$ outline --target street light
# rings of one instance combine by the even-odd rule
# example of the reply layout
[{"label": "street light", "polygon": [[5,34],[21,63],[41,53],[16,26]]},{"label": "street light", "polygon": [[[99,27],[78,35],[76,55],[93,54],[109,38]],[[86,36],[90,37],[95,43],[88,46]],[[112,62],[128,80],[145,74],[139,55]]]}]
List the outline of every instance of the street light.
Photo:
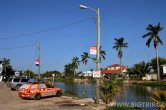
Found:
[{"label": "street light", "polygon": [[[80,9],[89,9],[95,11],[96,15],[97,22],[96,26],[97,24],[97,47],[96,62],[96,71],[99,71],[100,69],[100,58],[99,60],[100,54],[100,13],[99,8],[95,9],[82,5],[80,5]],[[96,104],[99,104],[99,78],[97,78],[96,81]]]}]

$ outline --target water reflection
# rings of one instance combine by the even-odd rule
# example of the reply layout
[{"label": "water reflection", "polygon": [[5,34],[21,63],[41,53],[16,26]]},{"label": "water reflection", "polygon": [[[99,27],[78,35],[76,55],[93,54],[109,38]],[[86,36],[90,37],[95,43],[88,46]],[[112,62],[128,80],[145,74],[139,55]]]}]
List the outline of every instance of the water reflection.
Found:
[{"label": "water reflection", "polygon": [[116,101],[119,102],[127,102],[131,105],[132,104],[134,104],[139,107],[139,106],[145,110],[159,110],[157,109],[159,108],[155,107],[154,102],[150,100],[150,98],[151,92],[156,88],[152,88],[147,86],[129,85],[123,85],[122,90],[122,92],[116,97]]},{"label": "water reflection", "polygon": [[67,83],[61,82],[57,82],[56,81],[55,86],[62,88],[62,90],[73,94],[80,97],[95,97],[95,88],[96,88],[95,84],[91,84],[87,83],[82,84],[80,83],[81,84],[76,83],[78,84],[74,83]]},{"label": "water reflection", "polygon": [[[123,85],[122,88],[122,92],[116,97],[116,101],[119,102],[129,102],[129,103],[133,102],[137,103],[138,102],[147,102],[151,104],[152,103],[154,103],[150,100],[150,96],[152,92],[152,91],[157,90],[166,90],[166,87],[154,87],[156,86],[152,87],[147,86],[133,85]],[[95,92],[96,88],[95,84],[73,84],[61,82],[57,82],[54,84],[58,87],[62,88],[63,91],[66,91],[71,93],[77,96],[82,97],[95,97]],[[143,108],[145,110],[159,110],[158,108],[153,106],[153,107],[148,108],[146,107],[140,107]]]}]

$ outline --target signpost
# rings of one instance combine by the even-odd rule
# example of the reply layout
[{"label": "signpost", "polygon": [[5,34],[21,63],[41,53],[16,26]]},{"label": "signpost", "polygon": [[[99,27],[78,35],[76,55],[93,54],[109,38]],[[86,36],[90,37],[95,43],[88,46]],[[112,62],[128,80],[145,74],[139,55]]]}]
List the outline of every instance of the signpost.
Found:
[{"label": "signpost", "polygon": [[54,85],[54,80],[55,74],[52,74],[53,80],[52,85]]},{"label": "signpost", "polygon": [[101,75],[100,71],[93,71],[93,77],[96,78],[100,78],[101,76]]},{"label": "signpost", "polygon": [[166,64],[161,66],[163,66],[163,74],[166,74]]}]

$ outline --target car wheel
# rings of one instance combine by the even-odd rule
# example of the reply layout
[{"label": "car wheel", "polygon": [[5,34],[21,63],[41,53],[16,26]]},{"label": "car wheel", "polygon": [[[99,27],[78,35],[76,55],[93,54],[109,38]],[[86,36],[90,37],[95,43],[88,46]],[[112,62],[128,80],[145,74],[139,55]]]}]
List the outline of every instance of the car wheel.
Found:
[{"label": "car wheel", "polygon": [[56,94],[56,97],[60,97],[61,95],[60,91],[59,90]]},{"label": "car wheel", "polygon": [[15,91],[15,89],[13,88],[11,88],[11,91]]},{"label": "car wheel", "polygon": [[35,96],[35,100],[40,100],[41,98],[41,96],[38,92]]},{"label": "car wheel", "polygon": [[17,85],[16,88],[17,91],[21,86],[22,85]]}]

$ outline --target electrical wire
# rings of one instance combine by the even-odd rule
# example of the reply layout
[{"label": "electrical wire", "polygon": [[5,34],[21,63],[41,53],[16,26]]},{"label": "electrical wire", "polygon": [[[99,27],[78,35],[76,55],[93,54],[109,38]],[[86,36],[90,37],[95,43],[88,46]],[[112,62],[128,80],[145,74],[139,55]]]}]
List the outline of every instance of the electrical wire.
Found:
[{"label": "electrical wire", "polygon": [[30,47],[36,45],[36,43],[33,44],[27,45],[26,45],[14,47],[8,48],[0,48],[0,51],[9,50],[22,48]]},{"label": "electrical wire", "polygon": [[50,31],[56,30],[67,27],[73,25],[85,22],[89,20],[94,19],[94,17],[92,18],[93,17],[89,18],[75,22],[64,25],[63,26],[55,27],[48,29],[38,31],[29,33],[27,33],[20,35],[13,36],[7,37],[1,37],[0,40],[4,40],[18,38],[23,37],[36,34],[42,33]]},{"label": "electrical wire", "polygon": [[38,48],[36,48],[35,54],[33,60],[31,64],[29,65],[28,70],[30,70],[33,65],[37,55]]}]

